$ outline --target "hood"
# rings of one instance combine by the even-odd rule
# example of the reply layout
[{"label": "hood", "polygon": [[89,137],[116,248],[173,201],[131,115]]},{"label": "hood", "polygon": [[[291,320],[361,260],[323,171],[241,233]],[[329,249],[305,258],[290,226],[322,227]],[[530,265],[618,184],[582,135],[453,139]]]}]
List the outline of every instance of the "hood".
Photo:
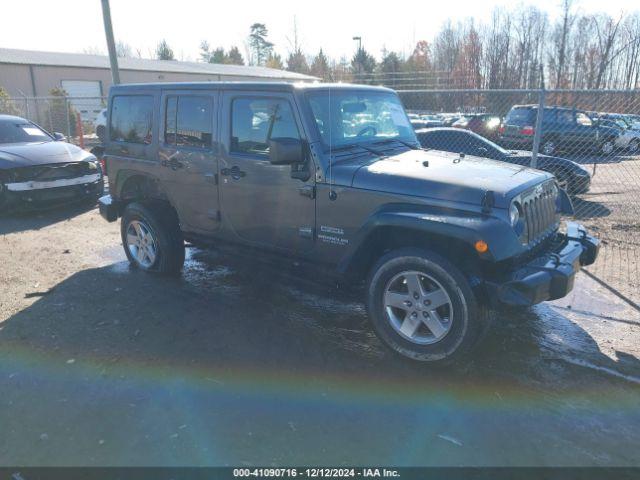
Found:
[{"label": "hood", "polygon": [[76,146],[65,142],[52,141],[51,142],[20,144],[4,144],[0,145],[0,169],[6,169],[51,164],[75,162],[85,160],[91,157],[92,155]]},{"label": "hood", "polygon": [[487,191],[494,191],[495,206],[506,209],[514,196],[532,186],[552,178],[549,173],[525,167],[468,155],[461,159],[458,154],[436,151],[410,150],[391,157],[374,160],[364,164],[362,162],[342,163],[333,168],[334,181],[338,183],[342,182],[357,188],[430,198],[446,201],[459,202],[480,205]]}]

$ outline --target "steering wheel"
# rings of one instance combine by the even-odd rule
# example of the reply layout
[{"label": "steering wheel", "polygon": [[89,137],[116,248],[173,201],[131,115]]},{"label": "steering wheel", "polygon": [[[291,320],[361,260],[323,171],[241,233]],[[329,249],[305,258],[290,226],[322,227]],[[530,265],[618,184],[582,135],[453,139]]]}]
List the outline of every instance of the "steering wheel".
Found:
[{"label": "steering wheel", "polygon": [[370,131],[370,135],[374,136],[377,134],[377,130],[374,126],[370,125],[368,125],[359,131],[356,136],[361,137],[367,135]]}]

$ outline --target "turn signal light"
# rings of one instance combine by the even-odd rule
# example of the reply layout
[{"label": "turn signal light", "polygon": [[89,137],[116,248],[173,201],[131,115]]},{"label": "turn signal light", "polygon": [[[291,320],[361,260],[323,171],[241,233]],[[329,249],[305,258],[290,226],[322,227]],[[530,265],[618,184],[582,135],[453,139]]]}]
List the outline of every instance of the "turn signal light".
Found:
[{"label": "turn signal light", "polygon": [[478,253],[484,253],[488,251],[488,245],[485,241],[481,240],[478,240],[475,244],[475,248]]}]

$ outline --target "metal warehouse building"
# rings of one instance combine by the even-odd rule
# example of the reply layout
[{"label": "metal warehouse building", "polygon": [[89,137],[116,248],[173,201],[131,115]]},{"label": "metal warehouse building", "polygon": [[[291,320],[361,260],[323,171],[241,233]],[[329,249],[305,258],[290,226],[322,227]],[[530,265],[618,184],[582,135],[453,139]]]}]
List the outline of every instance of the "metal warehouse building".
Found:
[{"label": "metal warehouse building", "polygon": [[[10,95],[16,99],[48,96],[51,89],[55,87],[63,88],[71,99],[72,104],[86,117],[90,117],[102,108],[100,97],[107,96],[111,81],[111,76],[108,56],[82,54],[6,49],[0,48],[0,86],[7,90]],[[194,81],[299,81],[307,82],[316,80],[316,77],[264,67],[215,64],[192,62],[158,60],[135,58],[119,58],[120,75],[122,83]],[[85,100],[77,99],[85,96]]]}]

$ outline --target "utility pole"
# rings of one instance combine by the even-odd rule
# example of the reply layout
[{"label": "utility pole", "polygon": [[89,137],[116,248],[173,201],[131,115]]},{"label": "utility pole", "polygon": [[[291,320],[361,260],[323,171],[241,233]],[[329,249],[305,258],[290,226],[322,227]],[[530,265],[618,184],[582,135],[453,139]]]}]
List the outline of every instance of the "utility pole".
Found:
[{"label": "utility pole", "polygon": [[540,86],[538,102],[537,115],[536,119],[532,149],[532,155],[530,163],[530,167],[537,168],[537,164],[540,144],[541,143],[543,123],[543,118],[545,103],[545,93],[544,70],[542,64],[539,69],[540,73]]},{"label": "utility pole", "polygon": [[361,64],[359,56],[362,48],[362,40],[361,36],[355,36],[351,39],[358,42],[358,48],[356,53],[357,75],[360,75],[361,71]]},{"label": "utility pole", "polygon": [[112,77],[112,81],[114,85],[120,84],[120,80],[117,56],[115,45],[110,11],[109,0],[101,0],[105,32],[109,56]]}]

